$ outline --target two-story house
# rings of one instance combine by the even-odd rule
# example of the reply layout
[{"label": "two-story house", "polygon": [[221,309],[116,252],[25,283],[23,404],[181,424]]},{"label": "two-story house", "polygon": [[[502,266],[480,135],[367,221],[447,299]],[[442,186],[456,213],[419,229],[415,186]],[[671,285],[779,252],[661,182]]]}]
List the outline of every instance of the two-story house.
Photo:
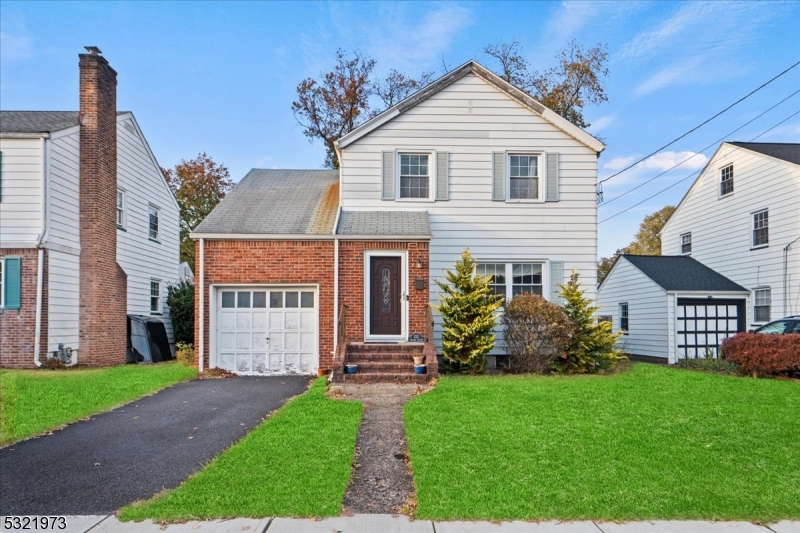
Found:
[{"label": "two-story house", "polygon": [[[492,276],[492,289],[508,298],[530,291],[556,300],[557,286],[573,268],[577,270],[589,297],[595,297],[596,279],[597,227],[595,190],[598,156],[605,145],[471,60],[338,140],[339,170],[252,170],[196,229],[197,343],[200,364],[246,373],[273,373],[339,370],[343,361],[361,360],[365,375],[393,377],[412,370],[391,359],[390,354],[422,348],[411,340],[421,339],[429,351],[428,368],[435,373],[434,349],[440,344],[440,318],[430,330],[430,303],[438,303],[438,281],[468,247],[478,262],[478,273]],[[501,340],[493,354],[504,353]]]},{"label": "two-story house", "polygon": [[95,48],[93,53],[80,55],[80,111],[0,111],[0,367],[38,367],[60,347],[72,350],[71,364],[104,365],[126,362],[127,314],[163,316],[169,336],[172,332],[165,303],[168,283],[178,280],[179,250],[179,208],[132,113],[116,111],[116,73]]},{"label": "two-story house", "polygon": [[800,144],[727,142],[722,143],[679,204],[661,232],[662,257],[621,257],[600,287],[599,300],[606,314],[611,315],[615,331],[624,331],[624,348],[631,354],[665,358],[672,363],[682,358],[714,353],[723,339],[737,332],[752,329],[772,320],[800,312]]}]

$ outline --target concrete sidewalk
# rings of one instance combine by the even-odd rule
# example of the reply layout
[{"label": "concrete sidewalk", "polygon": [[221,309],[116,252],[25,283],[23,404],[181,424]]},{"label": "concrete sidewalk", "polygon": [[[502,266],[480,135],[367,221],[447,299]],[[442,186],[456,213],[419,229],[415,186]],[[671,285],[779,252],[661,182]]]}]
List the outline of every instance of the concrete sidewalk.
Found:
[{"label": "concrete sidewalk", "polygon": [[[767,525],[758,525],[747,522],[669,521],[648,521],[619,523],[582,521],[576,522],[480,522],[411,520],[404,515],[375,515],[364,514],[345,517],[335,517],[316,520],[310,519],[274,518],[195,521],[180,524],[160,525],[149,520],[141,522],[121,522],[111,515],[66,516],[67,528],[51,527],[47,530],[71,533],[130,533],[134,532],[159,533],[408,533],[641,533],[800,533],[800,521],[784,521]],[[19,529],[6,528],[5,517],[0,517],[0,531],[15,531]],[[31,526],[27,530],[37,530]]]}]

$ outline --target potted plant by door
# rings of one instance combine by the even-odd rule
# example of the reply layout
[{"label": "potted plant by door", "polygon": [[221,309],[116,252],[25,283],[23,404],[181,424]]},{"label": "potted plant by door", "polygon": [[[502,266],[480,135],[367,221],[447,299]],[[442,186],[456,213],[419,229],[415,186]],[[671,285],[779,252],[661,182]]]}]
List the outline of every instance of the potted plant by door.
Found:
[{"label": "potted plant by door", "polygon": [[415,355],[413,356],[414,364],[415,366],[419,366],[424,365],[425,357],[424,355]]},{"label": "potted plant by door", "polygon": [[425,374],[426,372],[426,365],[424,364],[419,365],[415,364],[414,366],[414,370],[415,374]]},{"label": "potted plant by door", "polygon": [[349,363],[345,364],[345,370],[347,374],[355,374],[357,371],[357,364],[352,363]]}]

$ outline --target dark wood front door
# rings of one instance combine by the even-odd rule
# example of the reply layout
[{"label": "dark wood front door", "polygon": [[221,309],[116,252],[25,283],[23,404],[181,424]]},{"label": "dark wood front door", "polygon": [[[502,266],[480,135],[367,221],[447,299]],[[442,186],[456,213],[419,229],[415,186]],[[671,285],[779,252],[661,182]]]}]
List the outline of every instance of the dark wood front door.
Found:
[{"label": "dark wood front door", "polygon": [[370,298],[369,307],[370,327],[369,331],[371,335],[398,335],[402,334],[401,269],[401,257],[370,257]]}]

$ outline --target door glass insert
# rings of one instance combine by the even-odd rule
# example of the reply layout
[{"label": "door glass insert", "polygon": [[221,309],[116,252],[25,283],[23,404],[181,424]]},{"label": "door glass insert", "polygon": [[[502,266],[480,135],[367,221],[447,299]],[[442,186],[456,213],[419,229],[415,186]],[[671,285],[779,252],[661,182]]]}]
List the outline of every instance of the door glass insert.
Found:
[{"label": "door glass insert", "polygon": [[252,304],[253,308],[266,308],[266,291],[257,291],[253,293],[252,300]]},{"label": "door glass insert", "polygon": [[381,270],[382,286],[382,312],[387,314],[390,310],[390,272],[388,268],[384,268]]},{"label": "door glass insert", "polygon": [[235,308],[235,293],[231,291],[223,291],[222,294],[222,300],[221,304],[222,308]]},{"label": "door glass insert", "polygon": [[300,306],[303,308],[314,308],[314,292],[301,292],[301,297]]},{"label": "door glass insert", "polygon": [[298,308],[298,292],[294,291],[291,292],[287,291],[286,294],[285,307],[290,308]]},{"label": "door glass insert", "polygon": [[283,308],[283,292],[279,291],[270,291],[270,308]]},{"label": "door glass insert", "polygon": [[250,308],[250,297],[251,293],[249,292],[237,292],[237,308]]}]

